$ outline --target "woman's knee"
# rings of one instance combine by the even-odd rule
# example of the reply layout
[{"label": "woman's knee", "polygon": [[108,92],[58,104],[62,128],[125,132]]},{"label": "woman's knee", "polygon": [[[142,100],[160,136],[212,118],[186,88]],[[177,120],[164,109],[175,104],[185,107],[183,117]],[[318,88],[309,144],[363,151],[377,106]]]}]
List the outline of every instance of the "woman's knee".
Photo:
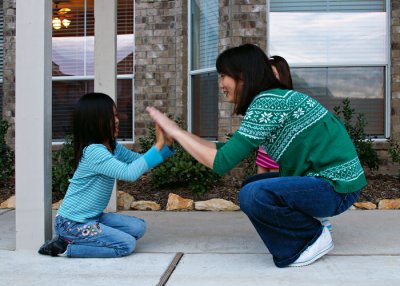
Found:
[{"label": "woman's knee", "polygon": [[240,206],[243,212],[249,216],[256,217],[262,215],[266,212],[273,210],[277,203],[276,201],[276,197],[273,191],[269,188],[263,182],[257,181],[244,186],[241,190],[239,194],[239,198]]},{"label": "woman's knee", "polygon": [[254,190],[252,189],[250,185],[246,185],[240,190],[239,195],[239,199],[240,207],[243,212],[247,214],[251,211],[253,204],[254,198],[253,194]]}]

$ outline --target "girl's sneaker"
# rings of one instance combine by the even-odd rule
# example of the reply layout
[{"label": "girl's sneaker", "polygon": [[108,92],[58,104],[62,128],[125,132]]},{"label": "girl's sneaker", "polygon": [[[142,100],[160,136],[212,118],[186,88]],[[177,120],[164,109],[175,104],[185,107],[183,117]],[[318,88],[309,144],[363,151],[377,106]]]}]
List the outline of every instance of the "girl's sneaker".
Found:
[{"label": "girl's sneaker", "polygon": [[52,239],[45,242],[40,248],[38,252],[40,254],[53,256],[59,256],[59,255],[64,253],[67,249],[68,243],[63,239],[59,236],[57,235]]}]

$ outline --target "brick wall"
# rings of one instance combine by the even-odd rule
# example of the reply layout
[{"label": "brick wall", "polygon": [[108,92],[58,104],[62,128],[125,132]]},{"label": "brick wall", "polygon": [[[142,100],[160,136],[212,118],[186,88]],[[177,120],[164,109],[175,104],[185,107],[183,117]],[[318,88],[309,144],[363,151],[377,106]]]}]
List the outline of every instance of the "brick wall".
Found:
[{"label": "brick wall", "polygon": [[4,38],[4,57],[3,62],[4,66],[3,75],[3,97],[2,101],[3,107],[2,109],[3,113],[3,119],[7,121],[11,124],[6,139],[7,144],[14,149],[15,141],[15,30],[16,24],[15,20],[16,10],[16,0],[3,0],[4,22],[3,32]]},{"label": "brick wall", "polygon": [[153,124],[145,111],[145,107],[150,105],[158,107],[163,111],[185,119],[186,114],[187,76],[187,1],[169,1],[165,0],[157,1],[136,0],[136,28],[135,41],[136,45],[135,66],[135,136],[139,136],[147,134],[148,128]]}]

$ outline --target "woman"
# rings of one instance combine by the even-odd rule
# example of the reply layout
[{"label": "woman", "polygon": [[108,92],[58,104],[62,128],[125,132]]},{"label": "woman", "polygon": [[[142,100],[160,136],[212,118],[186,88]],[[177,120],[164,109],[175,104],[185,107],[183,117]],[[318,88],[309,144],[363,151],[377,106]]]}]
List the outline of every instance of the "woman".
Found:
[{"label": "woman", "polygon": [[275,77],[265,53],[255,45],[247,44],[229,49],[220,54],[216,63],[217,70],[220,75],[220,87],[229,102],[234,104],[234,114],[244,115],[241,125],[228,142],[216,144],[200,138],[178,127],[173,121],[153,107],[146,108],[150,115],[161,127],[167,135],[178,141],[189,153],[201,163],[220,174],[226,173],[260,145],[280,166],[280,173],[271,173],[267,178],[246,184],[241,190],[239,196],[241,209],[247,215],[272,255],[277,267],[309,265],[333,249],[332,238],[328,229],[322,225],[316,217],[334,216],[348,209],[357,199],[360,189],[367,185],[362,167],[350,138],[340,120],[309,96],[287,89]]}]

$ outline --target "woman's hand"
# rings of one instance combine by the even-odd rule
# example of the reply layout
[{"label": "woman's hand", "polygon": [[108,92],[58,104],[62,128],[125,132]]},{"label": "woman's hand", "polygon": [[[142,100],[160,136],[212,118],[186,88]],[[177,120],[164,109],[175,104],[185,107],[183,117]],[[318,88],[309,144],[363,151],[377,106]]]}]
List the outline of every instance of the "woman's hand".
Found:
[{"label": "woman's hand", "polygon": [[201,138],[182,129],[172,120],[155,108],[153,107],[147,107],[146,109],[149,114],[154,121],[161,127],[161,132],[164,131],[163,138],[168,141],[168,137],[175,140],[191,155],[199,162],[204,165],[212,169],[214,160],[216,155],[216,145],[212,142]]},{"label": "woman's hand", "polygon": [[147,107],[146,110],[149,114],[152,119],[158,124],[165,133],[166,137],[168,137],[171,139],[176,139],[176,134],[183,130],[174,122],[174,121],[170,119],[164,114],[155,108],[153,107]]},{"label": "woman's hand", "polygon": [[166,134],[164,133],[165,144],[169,147],[171,147],[174,141],[174,139]]}]

